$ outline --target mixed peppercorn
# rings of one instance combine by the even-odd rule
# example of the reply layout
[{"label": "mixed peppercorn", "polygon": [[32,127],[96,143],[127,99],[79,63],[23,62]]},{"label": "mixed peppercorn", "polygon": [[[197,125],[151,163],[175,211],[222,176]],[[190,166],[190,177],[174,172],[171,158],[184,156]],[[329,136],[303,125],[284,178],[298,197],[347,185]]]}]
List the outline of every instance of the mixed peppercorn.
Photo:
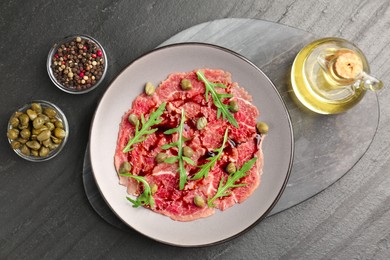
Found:
[{"label": "mixed peppercorn", "polygon": [[55,52],[52,59],[51,68],[54,76],[58,82],[60,84],[67,89],[75,91],[80,91],[88,89],[95,85],[100,80],[103,75],[105,64],[105,58],[103,52],[96,43],[88,39],[81,37],[74,37],[71,41],[61,44]]}]

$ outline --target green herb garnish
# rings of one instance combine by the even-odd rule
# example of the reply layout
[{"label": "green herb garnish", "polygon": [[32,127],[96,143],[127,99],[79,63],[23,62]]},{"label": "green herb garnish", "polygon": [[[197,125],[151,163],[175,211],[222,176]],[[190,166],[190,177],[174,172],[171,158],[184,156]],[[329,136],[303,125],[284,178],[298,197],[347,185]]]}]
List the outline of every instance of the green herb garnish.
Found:
[{"label": "green herb garnish", "polygon": [[208,206],[210,207],[214,207],[213,201],[217,199],[222,197],[229,196],[232,192],[228,189],[240,187],[247,185],[245,183],[237,184],[235,184],[238,180],[246,176],[246,172],[250,170],[257,159],[256,157],[255,157],[245,163],[240,169],[233,173],[229,175],[225,183],[225,180],[224,176],[223,175],[219,183],[218,189],[215,195],[210,199],[208,199]]},{"label": "green herb garnish", "polygon": [[211,93],[211,94],[214,104],[217,108],[217,118],[219,119],[222,113],[223,120],[224,119],[226,119],[233,125],[237,128],[239,128],[238,124],[236,120],[229,110],[229,105],[223,103],[222,100],[224,98],[231,98],[232,96],[231,94],[227,94],[221,93],[216,92],[215,87],[226,88],[227,88],[227,86],[221,83],[213,83],[207,80],[205,76],[201,71],[197,71],[196,73],[198,77],[198,80],[200,80],[204,82],[205,86],[206,89],[205,94],[206,101],[208,101],[209,95],[207,94]]},{"label": "green herb garnish", "polygon": [[180,175],[179,184],[179,189],[182,190],[184,189],[184,186],[187,181],[187,175],[186,171],[184,167],[184,162],[185,162],[191,165],[195,165],[194,161],[193,161],[189,158],[183,155],[183,148],[184,142],[188,140],[188,139],[183,136],[184,125],[185,119],[186,121],[184,110],[182,108],[181,119],[179,126],[175,128],[165,131],[164,134],[169,134],[178,133],[178,140],[175,142],[170,143],[162,146],[161,148],[165,150],[166,150],[173,147],[177,147],[178,149],[178,155],[176,156],[172,156],[163,161],[170,164],[172,164],[178,162],[179,164],[179,177]]},{"label": "green herb garnish", "polygon": [[134,149],[132,146],[136,144],[144,141],[147,139],[147,135],[149,135],[157,131],[158,129],[156,128],[152,129],[151,127],[158,124],[162,122],[162,118],[158,118],[161,116],[165,109],[166,103],[164,102],[153,112],[151,113],[148,121],[146,122],[144,117],[142,113],[141,116],[141,120],[142,126],[140,130],[139,121],[137,121],[135,128],[135,134],[133,138],[129,140],[129,141],[126,146],[123,150],[124,153],[128,152]]},{"label": "green herb garnish", "polygon": [[130,197],[126,197],[128,201],[132,203],[134,208],[141,206],[147,206],[149,205],[152,209],[154,206],[155,202],[153,197],[152,196],[151,188],[149,184],[146,180],[145,177],[141,176],[134,175],[130,173],[126,173],[124,174],[120,174],[121,176],[133,178],[139,182],[143,183],[144,190],[143,193],[138,196],[136,200],[131,199]]},{"label": "green herb garnish", "polygon": [[202,178],[202,177],[207,178],[209,172],[211,168],[213,168],[215,164],[220,158],[225,147],[226,142],[228,137],[228,129],[226,129],[224,136],[223,142],[221,147],[215,150],[218,153],[215,156],[207,158],[206,160],[210,161],[209,162],[200,166],[198,166],[202,169],[194,175],[191,179],[192,180],[196,180]]}]

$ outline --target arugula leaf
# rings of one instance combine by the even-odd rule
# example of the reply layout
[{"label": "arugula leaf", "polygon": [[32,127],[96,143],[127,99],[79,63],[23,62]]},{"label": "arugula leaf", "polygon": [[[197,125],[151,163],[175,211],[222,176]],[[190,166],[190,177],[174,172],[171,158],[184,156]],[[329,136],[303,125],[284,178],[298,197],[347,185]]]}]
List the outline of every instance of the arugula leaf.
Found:
[{"label": "arugula leaf", "polygon": [[127,200],[133,203],[133,207],[145,206],[149,206],[148,205],[152,208],[154,207],[155,202],[153,197],[152,196],[151,187],[143,176],[140,176],[134,175],[130,173],[125,173],[127,174],[120,174],[121,176],[133,178],[139,182],[143,183],[144,189],[143,193],[138,196],[136,200],[134,200],[127,196]]},{"label": "arugula leaf", "polygon": [[187,175],[186,171],[184,167],[184,162],[189,163],[187,164],[195,165],[195,162],[193,161],[189,158],[184,156],[183,153],[183,146],[185,141],[190,140],[183,136],[184,125],[185,119],[186,121],[184,109],[182,109],[181,118],[180,122],[178,127],[165,131],[164,134],[169,134],[178,133],[178,140],[175,142],[170,143],[162,146],[162,149],[166,150],[171,148],[173,147],[177,147],[178,149],[178,155],[176,156],[172,156],[166,159],[164,162],[171,164],[178,162],[179,163],[179,167],[178,169],[180,178],[179,179],[179,189],[183,191],[185,185],[187,181]]},{"label": "arugula leaf", "polygon": [[209,162],[200,166],[198,166],[202,169],[194,175],[191,179],[192,180],[197,180],[203,177],[206,179],[211,168],[213,168],[215,164],[220,158],[225,147],[226,142],[228,137],[228,127],[225,132],[223,141],[221,147],[215,150],[218,153],[215,156],[207,158],[206,160],[210,161]]},{"label": "arugula leaf", "polygon": [[133,138],[129,140],[126,146],[123,150],[124,153],[128,152],[134,149],[134,145],[141,142],[145,141],[147,139],[147,135],[149,135],[153,133],[159,129],[157,128],[151,129],[151,127],[158,124],[162,122],[162,118],[158,118],[161,116],[165,109],[166,103],[164,102],[153,112],[151,113],[148,121],[146,121],[142,113],[141,116],[141,120],[142,126],[140,130],[139,121],[137,121],[135,128],[135,133]]},{"label": "arugula leaf", "polygon": [[235,188],[244,186],[247,185],[243,183],[241,184],[235,184],[238,180],[246,176],[246,172],[250,170],[257,159],[256,157],[255,157],[245,163],[240,169],[233,173],[229,175],[225,183],[225,180],[224,176],[223,175],[219,183],[218,189],[215,195],[210,199],[208,199],[208,207],[212,207],[216,206],[212,203],[218,198],[229,196],[232,192],[228,189]]},{"label": "arugula leaf", "polygon": [[203,73],[199,70],[196,73],[198,77],[198,80],[200,80],[204,82],[206,90],[205,93],[206,102],[209,98],[209,94],[210,92],[214,103],[214,104],[217,108],[217,118],[220,118],[221,114],[222,114],[223,119],[226,119],[233,125],[237,128],[239,128],[238,124],[236,120],[229,110],[229,105],[223,103],[221,99],[224,98],[229,98],[233,96],[231,94],[227,94],[221,93],[216,92],[215,87],[226,88],[228,87],[221,83],[213,83],[207,80],[207,79]]}]

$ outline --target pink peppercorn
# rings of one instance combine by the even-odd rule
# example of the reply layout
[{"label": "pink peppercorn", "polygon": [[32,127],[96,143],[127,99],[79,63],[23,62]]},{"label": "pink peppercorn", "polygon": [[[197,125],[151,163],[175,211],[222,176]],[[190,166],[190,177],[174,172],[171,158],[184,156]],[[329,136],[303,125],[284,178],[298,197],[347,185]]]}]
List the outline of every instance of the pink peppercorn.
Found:
[{"label": "pink peppercorn", "polygon": [[96,54],[92,54],[92,56],[91,54],[92,58],[96,58],[97,57]]},{"label": "pink peppercorn", "polygon": [[81,71],[79,75],[82,79],[84,77],[84,73],[82,72]]},{"label": "pink peppercorn", "polygon": [[102,51],[100,50],[97,51],[97,56],[101,57],[102,55]]}]

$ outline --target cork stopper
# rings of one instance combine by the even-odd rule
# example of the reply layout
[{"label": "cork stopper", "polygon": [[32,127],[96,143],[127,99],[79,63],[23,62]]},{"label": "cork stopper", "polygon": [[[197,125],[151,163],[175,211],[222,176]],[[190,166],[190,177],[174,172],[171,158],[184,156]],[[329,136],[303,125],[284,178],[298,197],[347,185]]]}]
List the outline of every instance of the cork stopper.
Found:
[{"label": "cork stopper", "polygon": [[363,64],[361,58],[354,51],[350,50],[339,50],[335,55],[336,57],[333,66],[334,71],[336,75],[342,78],[347,79],[354,79],[358,77],[363,71]]}]

